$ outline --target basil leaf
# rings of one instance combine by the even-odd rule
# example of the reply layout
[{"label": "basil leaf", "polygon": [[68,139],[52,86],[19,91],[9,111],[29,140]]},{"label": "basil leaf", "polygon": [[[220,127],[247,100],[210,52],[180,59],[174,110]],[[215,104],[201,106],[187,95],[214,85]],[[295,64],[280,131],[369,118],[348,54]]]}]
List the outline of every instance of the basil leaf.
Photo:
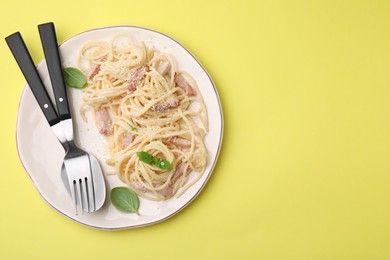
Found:
[{"label": "basil leaf", "polygon": [[146,152],[142,151],[138,152],[137,153],[137,154],[141,161],[142,161],[148,164],[152,164],[161,169],[167,170],[171,170],[172,168],[172,166],[170,162],[164,159],[160,158],[156,158],[154,157],[150,154]]},{"label": "basil leaf", "polygon": [[134,191],[127,187],[116,187],[111,190],[111,201],[114,206],[119,210],[124,212],[133,213],[137,213],[138,215],[139,203],[139,199],[137,195]]},{"label": "basil leaf", "polygon": [[146,152],[142,151],[138,152],[137,153],[137,154],[141,161],[146,162],[144,163],[152,164],[153,162],[154,157],[150,154]]},{"label": "basil leaf", "polygon": [[82,88],[86,87],[87,83],[87,81],[86,77],[79,69],[72,67],[68,67],[63,69],[65,83],[69,86],[75,88]]},{"label": "basil leaf", "polygon": [[164,159],[160,158],[154,158],[153,160],[153,164],[157,167],[161,169],[170,170],[172,169],[172,166],[170,162]]}]

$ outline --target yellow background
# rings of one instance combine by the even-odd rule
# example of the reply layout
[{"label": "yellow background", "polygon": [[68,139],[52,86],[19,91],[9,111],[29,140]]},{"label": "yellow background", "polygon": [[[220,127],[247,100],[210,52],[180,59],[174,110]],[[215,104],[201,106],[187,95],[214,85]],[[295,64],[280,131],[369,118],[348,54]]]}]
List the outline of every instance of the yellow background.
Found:
[{"label": "yellow background", "polygon": [[[89,1],[70,0],[64,1],[2,1],[0,12],[0,70],[1,76],[0,99],[0,166],[0,259],[390,259],[390,1],[221,1],[168,1],[135,1],[131,0]],[[208,184],[198,198],[180,213],[167,221],[147,227],[122,231],[105,231],[93,229],[74,223],[56,212],[41,199],[18,159],[15,141],[15,129],[19,98],[25,81],[3,39],[14,31],[21,31],[36,62],[43,58],[36,25],[49,21],[56,23],[59,42],[87,29],[112,25],[137,25],[161,31],[175,38],[197,56],[215,81],[222,102],[225,119],[224,142],[218,164]]]}]

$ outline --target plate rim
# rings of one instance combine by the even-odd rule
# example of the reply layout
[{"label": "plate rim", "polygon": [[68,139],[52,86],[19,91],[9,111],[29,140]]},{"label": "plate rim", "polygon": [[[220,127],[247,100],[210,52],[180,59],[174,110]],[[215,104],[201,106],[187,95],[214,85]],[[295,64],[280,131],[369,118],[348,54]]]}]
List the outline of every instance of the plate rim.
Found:
[{"label": "plate rim", "polygon": [[[175,210],[170,214],[162,218],[149,222],[141,224],[121,226],[119,227],[104,227],[90,224],[79,221],[79,220],[68,215],[57,208],[50,203],[41,192],[31,175],[22,159],[21,151],[21,143],[18,137],[20,121],[21,119],[19,115],[23,99],[24,99],[26,90],[28,89],[28,84],[26,82],[21,93],[18,108],[16,124],[15,135],[18,157],[25,171],[29,177],[35,189],[43,200],[52,208],[67,218],[81,225],[101,230],[121,230],[138,228],[153,225],[169,219],[184,209],[197,197],[206,185],[215,169],[216,165],[218,161],[222,146],[224,131],[224,118],[221,100],[213,80],[208,72],[199,60],[182,44],[170,36],[154,29],[133,25],[115,25],[111,26],[106,26],[85,30],[74,35],[64,40],[59,46],[60,47],[67,42],[83,34],[90,32],[109,29],[124,28],[129,28],[143,30],[158,34],[168,38],[179,45],[184,50],[196,61],[207,76],[212,86],[219,108],[219,116],[221,124],[218,143],[218,147],[216,151],[215,158],[210,168],[209,174],[203,182],[201,186],[191,198],[187,200],[185,204]],[[38,71],[45,63],[45,57],[36,65]]]}]

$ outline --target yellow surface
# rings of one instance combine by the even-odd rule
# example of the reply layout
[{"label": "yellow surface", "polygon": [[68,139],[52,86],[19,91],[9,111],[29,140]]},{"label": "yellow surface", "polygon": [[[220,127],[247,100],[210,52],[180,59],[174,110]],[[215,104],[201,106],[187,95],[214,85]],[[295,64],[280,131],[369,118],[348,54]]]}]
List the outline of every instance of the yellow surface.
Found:
[{"label": "yellow surface", "polygon": [[111,232],[91,229],[70,221],[52,209],[40,198],[18,159],[15,142],[15,128],[19,98],[25,82],[4,41],[0,41],[0,69],[1,73],[0,102],[1,123],[0,148],[1,171],[0,192],[0,259],[370,259],[390,259],[390,1],[190,1],[78,1],[3,1],[0,11],[0,39],[18,30],[22,31],[36,61],[43,57],[36,25],[53,20],[56,25],[60,42],[84,30],[102,26],[126,24],[147,27],[164,32],[178,40],[197,56],[214,79],[222,101],[225,118],[224,143],[219,162],[206,188],[194,202],[179,214],[163,223],[138,229]]}]

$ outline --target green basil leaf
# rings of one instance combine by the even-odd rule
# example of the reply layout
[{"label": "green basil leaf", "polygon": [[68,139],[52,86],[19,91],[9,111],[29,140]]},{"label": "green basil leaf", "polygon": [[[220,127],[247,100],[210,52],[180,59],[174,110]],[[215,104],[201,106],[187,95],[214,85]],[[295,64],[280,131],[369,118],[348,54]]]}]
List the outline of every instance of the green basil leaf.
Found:
[{"label": "green basil leaf", "polygon": [[170,170],[172,169],[172,166],[170,162],[164,159],[160,158],[154,158],[153,160],[153,164],[157,167],[161,169]]},{"label": "green basil leaf", "polygon": [[65,83],[69,86],[75,88],[83,88],[87,86],[87,81],[86,77],[79,69],[72,67],[68,67],[63,69]]},{"label": "green basil leaf", "polygon": [[148,164],[152,164],[153,162],[154,157],[150,154],[146,152],[142,151],[138,152],[137,153],[137,154],[141,161],[142,161]]},{"label": "green basil leaf", "polygon": [[134,191],[127,187],[116,187],[111,190],[111,201],[114,206],[119,210],[124,212],[133,213],[137,213],[138,215],[139,203],[139,199],[137,195]]},{"label": "green basil leaf", "polygon": [[170,162],[164,159],[160,158],[156,158],[154,157],[150,154],[146,152],[142,151],[138,152],[137,153],[137,154],[141,161],[142,161],[148,164],[152,164],[161,169],[167,170],[171,170],[172,168],[172,166]]}]

